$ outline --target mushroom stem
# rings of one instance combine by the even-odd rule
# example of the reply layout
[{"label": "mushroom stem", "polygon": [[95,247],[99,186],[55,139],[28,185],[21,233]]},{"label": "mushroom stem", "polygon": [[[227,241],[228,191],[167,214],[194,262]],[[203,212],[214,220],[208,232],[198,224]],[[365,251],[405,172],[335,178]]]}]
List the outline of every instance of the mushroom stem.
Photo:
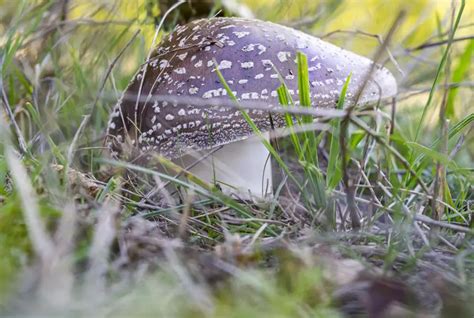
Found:
[{"label": "mushroom stem", "polygon": [[[259,138],[252,137],[247,139],[225,145],[189,169],[194,175],[207,182],[219,185],[223,192],[227,194],[231,194],[236,193],[241,199],[258,198],[263,198],[273,193],[272,174],[271,161],[269,157],[270,153]],[[177,160],[180,166],[185,167],[192,165],[201,155],[187,155]],[[268,142],[269,134],[265,133],[263,136]]]}]

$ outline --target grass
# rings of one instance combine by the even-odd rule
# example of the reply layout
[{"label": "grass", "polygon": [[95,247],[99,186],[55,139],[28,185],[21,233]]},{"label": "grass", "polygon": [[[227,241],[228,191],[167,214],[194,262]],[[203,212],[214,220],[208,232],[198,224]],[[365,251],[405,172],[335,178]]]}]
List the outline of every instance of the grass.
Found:
[{"label": "grass", "polygon": [[[277,198],[263,202],[240,201],[157,155],[153,160],[167,166],[169,174],[124,161],[114,161],[103,155],[102,142],[109,111],[135,71],[149,53],[146,48],[154,34],[153,17],[130,13],[122,3],[116,7],[77,7],[63,20],[60,7],[52,1],[22,2],[10,7],[0,1],[5,13],[0,22],[0,96],[2,111],[0,126],[0,315],[142,316],[155,314],[167,317],[205,316],[334,317],[360,312],[380,318],[377,307],[406,314],[471,315],[474,309],[468,300],[474,295],[473,137],[472,68],[473,39],[454,41],[465,34],[470,12],[465,1],[438,20],[438,29],[429,31],[424,38],[409,46],[409,33],[400,42],[384,42],[403,70],[411,70],[401,82],[395,106],[383,104],[344,111],[346,90],[351,84],[350,75],[341,91],[337,109],[325,111],[310,108],[307,58],[298,54],[299,107],[295,105],[282,79],[279,95],[288,128],[286,140],[264,143],[289,180],[279,188]],[[234,105],[242,110],[221,73],[216,70]],[[247,115],[247,121],[257,135],[259,131]],[[318,9],[335,8],[332,2]],[[314,132],[314,118],[321,129]],[[377,51],[385,59],[385,48]]]}]

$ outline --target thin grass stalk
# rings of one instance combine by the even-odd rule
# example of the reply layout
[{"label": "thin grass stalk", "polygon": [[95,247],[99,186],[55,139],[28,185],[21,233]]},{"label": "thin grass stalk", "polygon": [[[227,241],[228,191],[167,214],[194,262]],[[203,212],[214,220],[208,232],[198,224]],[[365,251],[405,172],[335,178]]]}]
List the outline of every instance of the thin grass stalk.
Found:
[{"label": "thin grass stalk", "polygon": [[418,125],[417,126],[414,141],[418,141],[419,135],[426,116],[427,112],[431,105],[434,94],[436,90],[436,86],[443,70],[449,54],[451,50],[451,48],[455,34],[459,26],[460,21],[465,7],[465,0],[461,0],[461,5],[456,18],[454,25],[451,29],[449,35],[448,43],[437,69],[434,81],[433,81],[431,89],[429,94],[428,99],[425,105]]}]

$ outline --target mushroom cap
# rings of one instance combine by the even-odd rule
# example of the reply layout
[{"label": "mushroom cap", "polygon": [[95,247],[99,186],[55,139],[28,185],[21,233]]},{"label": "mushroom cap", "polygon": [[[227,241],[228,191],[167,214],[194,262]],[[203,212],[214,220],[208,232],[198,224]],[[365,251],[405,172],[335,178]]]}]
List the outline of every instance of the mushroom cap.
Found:
[{"label": "mushroom cap", "polygon": [[[259,102],[269,109],[249,109],[248,114],[262,132],[272,128],[286,126],[282,114],[273,113],[270,120],[270,109],[279,105],[277,90],[283,79],[296,105],[299,105],[296,55],[299,50],[308,57],[312,107],[334,108],[346,78],[352,74],[346,101],[353,104],[355,95],[363,84],[373,62],[368,59],[296,30],[269,22],[238,18],[215,18],[199,20],[178,27],[163,39],[150,58],[135,75],[111,114],[107,131],[106,145],[111,148],[113,154],[118,154],[128,136],[141,152],[155,151],[171,159],[179,157],[192,150],[207,149],[244,139],[254,133],[243,117],[240,110],[234,107],[215,70],[217,66],[242,107]],[[396,95],[397,85],[392,74],[386,69],[377,65],[365,87],[359,101],[361,105]]]}]

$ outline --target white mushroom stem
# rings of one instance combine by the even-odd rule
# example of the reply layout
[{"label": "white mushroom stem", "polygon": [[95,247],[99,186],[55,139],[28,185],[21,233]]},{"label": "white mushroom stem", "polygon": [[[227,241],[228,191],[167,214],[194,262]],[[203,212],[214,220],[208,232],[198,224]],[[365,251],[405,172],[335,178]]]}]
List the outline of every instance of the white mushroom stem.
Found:
[{"label": "white mushroom stem", "polygon": [[[191,173],[209,183],[212,183],[220,186],[224,193],[230,194],[237,193],[242,199],[257,198],[262,198],[273,193],[271,161],[269,152],[260,139],[255,137],[252,137],[247,139],[225,145],[220,149],[214,152],[205,159],[201,161],[189,169]],[[199,156],[193,155],[189,155],[182,158],[178,159],[178,164],[183,167],[190,166]],[[266,132],[263,137],[268,141],[270,136]]]}]

